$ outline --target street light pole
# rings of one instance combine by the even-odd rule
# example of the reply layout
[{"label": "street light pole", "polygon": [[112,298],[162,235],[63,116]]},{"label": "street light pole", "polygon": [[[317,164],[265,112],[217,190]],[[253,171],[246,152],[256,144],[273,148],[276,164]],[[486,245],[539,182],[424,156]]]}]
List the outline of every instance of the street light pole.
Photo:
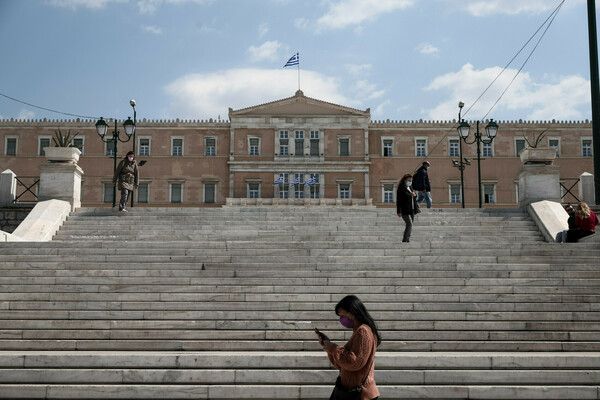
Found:
[{"label": "street light pole", "polygon": [[[134,99],[132,99],[131,101],[130,99],[130,104],[133,109],[134,117],[133,122],[134,126],[138,126],[136,124],[136,112],[135,107],[136,103]],[[133,149],[134,157],[136,154],[136,131],[134,128],[133,137]],[[134,205],[134,194],[132,191],[131,198],[131,202],[130,206],[133,207]]]},{"label": "street light pole", "polygon": [[[113,142],[113,178],[117,168],[117,149],[119,141],[125,143],[129,141],[135,132],[135,124],[130,117],[123,123],[123,126],[127,139],[123,140],[119,137],[120,133],[117,128],[117,118],[114,119],[114,129],[112,138],[106,139],[104,138],[108,130],[108,125],[102,116],[95,125],[97,133],[102,141],[105,143]],[[112,206],[116,207],[116,187],[113,186],[113,199]]]},{"label": "street light pole", "polygon": [[[481,172],[480,161],[481,163],[481,149],[480,147],[481,143],[488,144],[492,143],[497,134],[498,126],[491,118],[485,129],[489,139],[484,139],[479,129],[479,119],[476,123],[476,130],[473,141],[469,141],[467,140],[469,133],[470,125],[466,122],[464,120],[460,121],[459,127],[457,128],[461,140],[470,145],[476,142],[477,144],[477,153],[478,175],[479,197],[479,208],[482,208],[482,195]],[[459,108],[462,108],[461,104],[464,106],[463,102],[459,103]],[[463,166],[461,157],[461,167]]]},{"label": "street light pole", "polygon": [[[462,140],[460,140],[460,135],[459,138],[459,152],[460,160],[459,167],[460,171],[461,189],[461,198],[462,208],[465,208],[464,187],[464,169],[465,167],[463,163],[463,161]],[[459,109],[458,120],[460,124],[461,118],[461,114],[463,106],[464,108],[464,104],[461,100],[461,102],[459,102]]]}]

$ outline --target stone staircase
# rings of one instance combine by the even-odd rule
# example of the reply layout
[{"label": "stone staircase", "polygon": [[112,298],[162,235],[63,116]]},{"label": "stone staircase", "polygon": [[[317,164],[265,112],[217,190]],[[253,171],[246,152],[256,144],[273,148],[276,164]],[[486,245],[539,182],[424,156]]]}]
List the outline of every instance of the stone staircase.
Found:
[{"label": "stone staircase", "polygon": [[358,294],[376,319],[383,339],[376,358],[376,379],[383,399],[519,399],[600,399],[600,246],[596,243],[558,244],[545,242],[531,219],[519,210],[430,209],[418,215],[410,243],[400,243],[404,226],[393,210],[364,207],[229,207],[221,208],[134,208],[129,214],[119,214],[108,208],[81,209],[71,215],[51,243],[0,243],[0,398],[306,399],[328,398],[337,374],[318,345],[312,328],[316,326],[342,345],[352,334],[341,327],[332,308],[346,294]]}]

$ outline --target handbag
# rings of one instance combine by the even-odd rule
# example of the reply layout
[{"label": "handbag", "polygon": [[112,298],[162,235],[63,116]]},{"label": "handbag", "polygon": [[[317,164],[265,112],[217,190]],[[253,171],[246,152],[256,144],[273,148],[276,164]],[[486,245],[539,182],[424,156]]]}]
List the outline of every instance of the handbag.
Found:
[{"label": "handbag", "polygon": [[349,389],[344,388],[341,384],[341,378],[342,377],[338,376],[332,393],[329,400],[361,400],[361,393],[364,385],[367,379],[373,365],[374,359],[367,373],[360,386],[355,388]]}]

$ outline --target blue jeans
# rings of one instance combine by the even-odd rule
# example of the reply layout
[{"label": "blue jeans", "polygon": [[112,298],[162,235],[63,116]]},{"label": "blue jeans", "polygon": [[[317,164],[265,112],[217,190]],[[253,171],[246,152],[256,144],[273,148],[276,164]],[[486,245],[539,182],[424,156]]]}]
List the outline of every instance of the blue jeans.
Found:
[{"label": "blue jeans", "polygon": [[424,199],[427,205],[427,208],[431,208],[431,203],[432,201],[430,192],[426,192],[424,195],[422,191],[419,191],[418,194],[417,202],[420,203],[422,203]]}]

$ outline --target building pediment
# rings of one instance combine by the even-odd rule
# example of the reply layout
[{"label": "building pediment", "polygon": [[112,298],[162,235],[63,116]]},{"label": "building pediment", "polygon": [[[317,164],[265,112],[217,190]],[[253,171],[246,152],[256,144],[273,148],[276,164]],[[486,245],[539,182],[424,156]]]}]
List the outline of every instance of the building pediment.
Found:
[{"label": "building pediment", "polygon": [[294,96],[292,97],[238,110],[229,109],[229,116],[230,120],[236,117],[253,117],[276,116],[285,117],[308,116],[348,116],[361,117],[370,119],[370,108],[364,111],[343,106],[304,96],[303,92],[298,90]]}]

